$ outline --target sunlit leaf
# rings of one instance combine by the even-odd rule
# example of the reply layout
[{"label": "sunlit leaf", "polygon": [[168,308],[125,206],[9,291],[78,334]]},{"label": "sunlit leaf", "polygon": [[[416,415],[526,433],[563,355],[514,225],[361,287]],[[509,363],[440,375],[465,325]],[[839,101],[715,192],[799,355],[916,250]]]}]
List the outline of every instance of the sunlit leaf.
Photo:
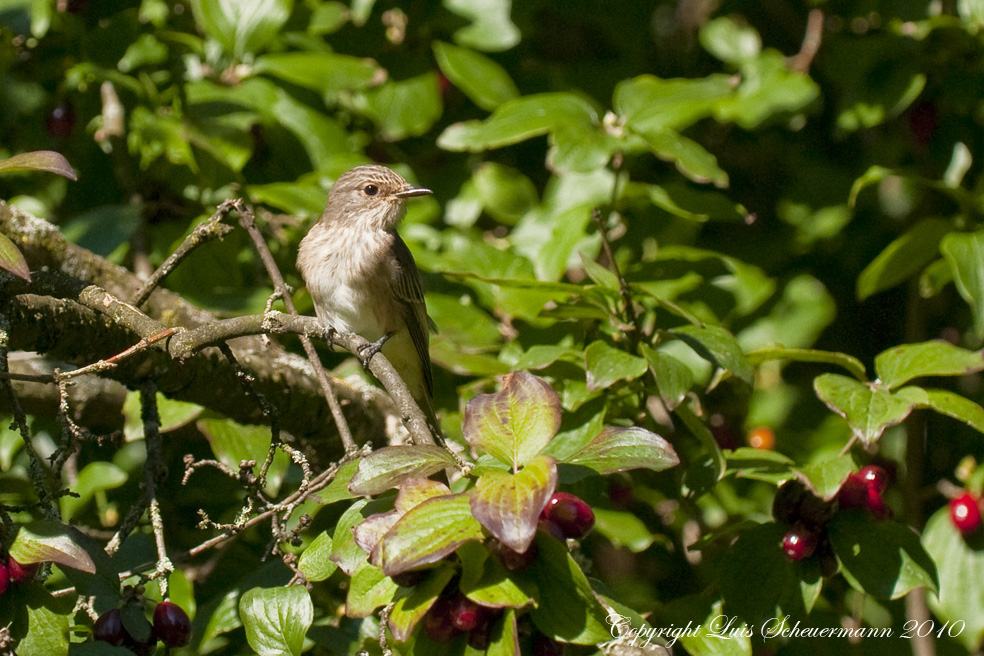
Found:
[{"label": "sunlit leaf", "polygon": [[245,592],[240,599],[239,609],[248,642],[258,656],[299,656],[303,650],[304,637],[313,620],[314,610],[310,595],[304,586],[296,585],[287,587],[271,588],[254,588]]},{"label": "sunlit leaf", "polygon": [[471,506],[474,517],[496,538],[514,551],[521,553],[526,551],[534,538],[540,513],[557,485],[557,468],[555,458],[541,455],[534,458],[516,474],[499,471],[488,471],[479,477],[474,491],[471,495]]},{"label": "sunlit leaf", "polygon": [[44,171],[58,174],[75,181],[77,177],[75,172],[64,156],[54,151],[35,151],[22,153],[0,161],[0,175],[7,173],[22,171]]}]

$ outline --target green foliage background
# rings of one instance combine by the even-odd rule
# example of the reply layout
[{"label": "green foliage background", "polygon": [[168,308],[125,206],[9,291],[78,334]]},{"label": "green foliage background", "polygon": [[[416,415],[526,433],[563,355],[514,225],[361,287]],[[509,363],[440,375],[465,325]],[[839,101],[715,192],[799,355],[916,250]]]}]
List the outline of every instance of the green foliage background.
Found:
[{"label": "green foliage background", "polygon": [[[296,0],[1,1],[0,155],[55,149],[78,171],[78,182],[41,174],[0,179],[0,198],[56,223],[74,241],[125,266],[156,265],[223,199],[241,195],[264,210],[268,239],[303,312],[312,309],[292,264],[298,241],[321,210],[333,179],[356,163],[384,162],[436,193],[413,204],[401,231],[424,274],[429,312],[440,329],[431,344],[445,429],[457,440],[466,399],[494,388],[494,376],[524,369],[546,378],[560,395],[565,417],[552,452],[567,456],[607,424],[644,426],[671,440],[684,463],[669,472],[618,474],[635,499],[623,508],[602,477],[563,482],[599,508],[599,527],[583,546],[592,578],[655,626],[731,612],[752,623],[781,609],[821,626],[840,626],[844,618],[902,633],[907,617],[903,596],[916,586],[982,589],[978,550],[961,543],[942,515],[941,479],[981,490],[971,457],[982,459],[979,350],[984,336],[984,231],[980,231],[984,4],[980,2],[634,2],[463,0],[389,2]],[[832,494],[849,470],[877,461],[896,473],[887,499],[897,518],[890,524],[837,523],[845,555],[862,533],[919,563],[901,574],[892,552],[864,562],[841,560],[843,574],[827,579],[783,560],[769,513],[775,484],[800,472],[822,493]],[[289,577],[281,563],[258,565],[265,537],[250,533],[210,561],[207,575],[180,567],[173,586],[186,607],[197,608],[195,653],[250,653],[236,610],[239,594],[252,587],[283,585]],[[196,251],[167,281],[167,287],[219,314],[260,313],[271,288],[243,233]],[[88,454],[114,463],[69,514],[77,523],[109,527],[135,493],[141,455],[132,442],[114,454]],[[315,628],[291,647],[329,654],[373,649],[371,620],[328,626],[344,595],[339,573],[314,589]],[[204,539],[194,526],[197,508],[231,516],[238,508],[237,490],[217,481],[208,494],[176,485],[164,519],[176,552]],[[960,637],[938,639],[940,653],[975,651],[984,635],[981,595],[934,600],[935,623],[966,622]],[[204,417],[175,431],[168,445],[173,479],[186,450],[205,455],[236,430],[220,417]],[[804,639],[766,644],[770,653],[883,653],[889,642]],[[13,431],[1,434],[5,504],[25,503],[25,458]],[[744,432],[764,424],[778,436],[772,453],[742,450]],[[343,509],[326,501],[304,543],[334,527]],[[121,131],[113,135],[102,88],[109,83],[124,110]],[[749,644],[686,644],[692,654],[751,653]],[[127,551],[135,564],[152,557],[152,543],[137,536]],[[888,349],[942,338],[957,347]],[[931,375],[932,389],[906,384]],[[814,57],[804,36],[821,39]]]}]

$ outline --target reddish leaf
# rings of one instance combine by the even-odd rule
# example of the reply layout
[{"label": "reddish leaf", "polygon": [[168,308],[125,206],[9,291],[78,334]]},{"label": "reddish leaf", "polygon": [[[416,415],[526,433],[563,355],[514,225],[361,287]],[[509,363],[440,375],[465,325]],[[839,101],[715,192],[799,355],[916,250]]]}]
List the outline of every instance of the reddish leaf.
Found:
[{"label": "reddish leaf", "polygon": [[672,446],[662,437],[645,429],[636,427],[606,427],[589,443],[577,452],[563,461],[567,464],[578,465],[590,468],[603,475],[632,469],[643,468],[661,471],[679,464],[679,459]]},{"label": "reddish leaf", "polygon": [[396,446],[379,449],[359,461],[358,471],[348,485],[350,493],[361,496],[372,496],[399,485],[401,481],[411,478],[420,478],[425,477],[455,464],[454,459],[446,449],[430,445]]},{"label": "reddish leaf", "polygon": [[380,540],[396,523],[407,512],[427,499],[451,494],[450,489],[444,484],[426,479],[410,479],[403,482],[395,502],[395,509],[389,512],[371,515],[353,529],[353,534],[356,544],[366,552],[371,554]]},{"label": "reddish leaf", "polygon": [[14,541],[9,550],[10,557],[24,565],[33,563],[52,562],[64,567],[69,567],[91,574],[95,573],[95,565],[91,557],[75,540],[76,529],[51,520],[40,520],[21,526]]},{"label": "reddish leaf", "polygon": [[551,456],[539,455],[528,463],[520,472],[513,474],[498,470],[491,470],[481,475],[471,498],[471,507],[475,518],[503,544],[517,552],[524,552],[530,545],[535,535],[540,513],[556,487],[557,479],[556,460]]},{"label": "reddish leaf", "polygon": [[466,408],[463,432],[466,439],[471,445],[510,465],[515,472],[540,452],[554,436],[560,427],[561,413],[559,397],[547,383],[538,377],[522,372],[506,375],[503,389],[497,393],[477,396],[470,400]]},{"label": "reddish leaf", "polygon": [[0,232],[0,268],[4,269],[17,276],[29,282],[31,280],[29,267],[23,255],[14,243],[5,235]]},{"label": "reddish leaf", "polygon": [[65,157],[55,151],[33,151],[19,154],[4,160],[0,160],[0,174],[11,172],[28,171],[45,171],[58,174],[75,181],[78,177]]}]

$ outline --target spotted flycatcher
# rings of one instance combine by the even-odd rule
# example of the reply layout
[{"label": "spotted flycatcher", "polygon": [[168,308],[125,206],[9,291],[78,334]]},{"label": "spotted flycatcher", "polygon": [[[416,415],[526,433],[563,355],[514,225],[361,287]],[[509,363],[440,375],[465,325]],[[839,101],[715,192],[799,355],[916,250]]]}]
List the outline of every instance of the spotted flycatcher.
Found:
[{"label": "spotted flycatcher", "polygon": [[319,222],[312,227],[299,246],[297,265],[312,298],[317,316],[322,323],[342,333],[354,333],[373,343],[389,335],[381,350],[400,375],[434,430],[437,426],[431,401],[432,377],[428,346],[429,322],[418,271],[410,251],[394,228],[404,215],[406,199],[432,193],[427,189],[413,187],[402,177],[388,168],[372,165],[353,168],[340,176],[331,189],[326,207]]}]

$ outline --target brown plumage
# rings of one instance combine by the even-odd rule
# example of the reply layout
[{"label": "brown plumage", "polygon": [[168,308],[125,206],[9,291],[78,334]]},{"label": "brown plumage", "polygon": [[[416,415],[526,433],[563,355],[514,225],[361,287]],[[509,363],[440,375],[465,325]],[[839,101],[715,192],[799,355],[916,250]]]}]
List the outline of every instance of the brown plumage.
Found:
[{"label": "brown plumage", "polygon": [[431,193],[428,189],[415,188],[394,171],[381,166],[358,166],[340,176],[330,191],[326,208],[321,218],[301,241],[296,264],[312,297],[318,319],[340,332],[357,334],[372,342],[392,333],[381,350],[400,375],[433,426],[437,425],[430,399],[433,391],[428,345],[428,320],[419,275],[410,251],[394,229],[404,215],[406,199]]}]

